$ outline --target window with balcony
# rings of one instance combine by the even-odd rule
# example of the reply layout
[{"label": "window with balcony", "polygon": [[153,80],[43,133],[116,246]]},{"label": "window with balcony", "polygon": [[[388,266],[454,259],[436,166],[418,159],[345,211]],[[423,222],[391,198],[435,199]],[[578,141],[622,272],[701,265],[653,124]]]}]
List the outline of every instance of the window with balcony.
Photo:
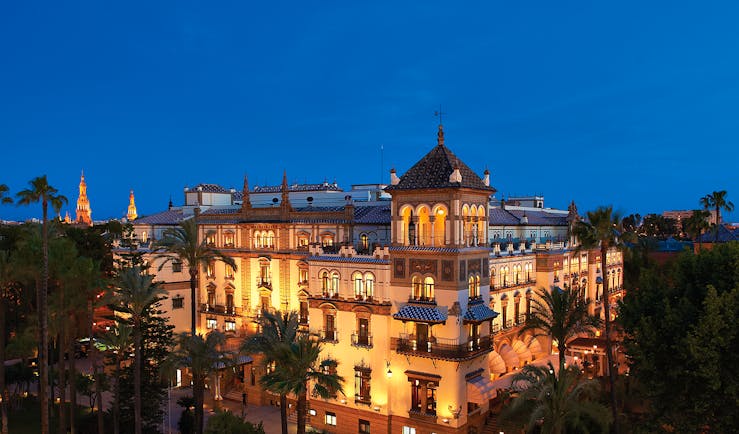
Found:
[{"label": "window with balcony", "polygon": [[212,308],[216,303],[215,294],[215,290],[210,288],[207,292],[207,303],[209,308]]},{"label": "window with balcony", "polygon": [[234,233],[229,231],[225,232],[224,233],[224,247],[229,248],[230,248],[234,247],[235,243],[234,244],[235,237]]},{"label": "window with balcony", "polygon": [[233,314],[235,313],[234,308],[234,297],[233,293],[230,293],[230,292],[226,294],[226,313],[229,314]]},{"label": "window with balcony", "polygon": [[480,338],[480,325],[475,323],[471,323],[467,325],[468,331],[468,350],[472,351],[479,350],[481,341]]},{"label": "window with balcony", "polygon": [[299,306],[299,320],[300,324],[308,324],[309,312],[309,305],[307,301],[301,300]]},{"label": "window with balcony", "polygon": [[225,271],[224,276],[225,274],[225,279],[232,280],[234,280],[234,269],[230,266],[226,264],[223,266],[225,267]]},{"label": "window with balcony", "polygon": [[297,248],[300,250],[307,250],[309,245],[310,241],[309,235],[306,233],[302,233],[297,236]]},{"label": "window with balcony", "polygon": [[214,231],[208,231],[206,234],[206,245],[210,247],[214,247],[216,243],[216,232]]},{"label": "window with balcony", "polygon": [[269,262],[263,261],[265,262],[260,262],[260,271],[257,284],[261,287],[271,287],[271,277],[270,266]]},{"label": "window with balcony", "polygon": [[324,323],[323,338],[327,341],[334,342],[338,341],[338,334],[336,328],[336,320],[335,311],[331,311],[324,314]]},{"label": "window with balcony", "polygon": [[470,275],[468,281],[468,296],[470,300],[478,299],[481,297],[480,288],[480,275]]},{"label": "window with balcony", "polygon": [[369,313],[366,317],[362,314],[364,316],[357,318],[357,331],[353,336],[353,340],[352,344],[356,346],[363,347],[372,347],[372,338],[370,332],[370,324]]},{"label": "window with balcony", "polygon": [[434,279],[429,276],[422,278],[419,276],[413,276],[412,281],[412,299],[418,301],[434,301]]},{"label": "window with balcony", "polygon": [[354,383],[355,389],[355,402],[358,403],[370,405],[371,403],[370,385],[371,377],[371,369],[366,367],[356,366],[355,369]]},{"label": "window with balcony", "polygon": [[299,283],[302,284],[307,284],[308,282],[308,269],[306,268],[300,268],[299,271],[298,275]]},{"label": "window with balcony", "polygon": [[411,413],[426,415],[436,415],[436,405],[438,382],[419,379],[412,379],[411,384]]},{"label": "window with balcony", "polygon": [[520,314],[520,296],[516,296],[514,302],[514,317],[517,324],[519,324],[523,323],[524,319],[523,318]]}]

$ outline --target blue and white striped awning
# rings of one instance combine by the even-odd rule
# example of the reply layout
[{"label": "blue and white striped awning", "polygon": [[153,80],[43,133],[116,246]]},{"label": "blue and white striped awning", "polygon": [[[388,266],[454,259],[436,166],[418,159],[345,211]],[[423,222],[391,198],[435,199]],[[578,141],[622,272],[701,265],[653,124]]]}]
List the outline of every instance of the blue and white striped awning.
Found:
[{"label": "blue and white striped awning", "polygon": [[402,307],[393,317],[398,320],[405,321],[412,321],[430,323],[442,323],[446,321],[447,317],[446,313],[442,313],[436,306],[421,306],[408,304]]}]

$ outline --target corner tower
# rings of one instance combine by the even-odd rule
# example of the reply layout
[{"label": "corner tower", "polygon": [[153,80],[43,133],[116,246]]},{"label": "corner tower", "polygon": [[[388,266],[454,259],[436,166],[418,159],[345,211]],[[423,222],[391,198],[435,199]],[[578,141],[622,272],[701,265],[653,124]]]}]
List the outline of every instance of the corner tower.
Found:
[{"label": "corner tower", "polygon": [[82,170],[81,179],[79,185],[79,194],[77,202],[75,222],[81,224],[92,225],[90,202],[87,196],[87,188],[83,171]]},{"label": "corner tower", "polygon": [[399,178],[395,177],[385,190],[392,195],[391,214],[390,280],[393,305],[399,309],[393,315],[392,338],[393,364],[402,365],[406,377],[395,385],[399,393],[393,394],[393,414],[401,417],[405,425],[417,427],[422,432],[467,432],[468,424],[467,411],[472,403],[480,407],[487,407],[490,396],[484,385],[489,383],[488,354],[493,350],[492,321],[498,314],[489,308],[489,261],[490,249],[487,244],[489,198],[496,190],[488,185],[444,144],[444,129],[439,124],[436,146]]}]

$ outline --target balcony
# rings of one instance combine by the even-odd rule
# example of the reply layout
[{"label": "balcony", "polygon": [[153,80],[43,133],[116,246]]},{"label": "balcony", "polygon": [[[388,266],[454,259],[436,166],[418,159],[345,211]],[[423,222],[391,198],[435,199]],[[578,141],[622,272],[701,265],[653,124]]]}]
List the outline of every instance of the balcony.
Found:
[{"label": "balcony", "polygon": [[213,305],[206,303],[200,304],[200,313],[204,313],[220,315],[231,316],[241,315],[242,311],[241,307],[219,305],[217,304]]},{"label": "balcony", "polygon": [[258,288],[262,288],[261,287],[270,289],[272,288],[271,281],[271,277],[269,276],[257,276],[256,279],[256,285]]},{"label": "balcony", "polygon": [[435,423],[437,418],[436,411],[434,410],[428,410],[424,411],[420,409],[415,408],[409,410],[409,418],[421,420],[423,421]]},{"label": "balcony", "polygon": [[434,305],[436,304],[435,297],[419,296],[410,295],[407,302],[414,303],[432,304]]},{"label": "balcony", "polygon": [[392,338],[391,345],[397,353],[447,360],[468,360],[492,350],[493,339],[489,336],[480,337],[462,342],[456,339],[447,339],[430,337],[427,341],[420,341],[413,335],[402,335],[398,338]]},{"label": "balcony", "polygon": [[483,299],[482,295],[476,295],[474,296],[469,296],[468,300],[468,304],[479,302],[482,302],[483,300]]},{"label": "balcony", "polygon": [[359,294],[355,294],[355,301],[372,303],[374,300],[373,296],[371,295]]},{"label": "balcony", "polygon": [[337,343],[338,341],[338,331],[336,330],[321,330],[320,335],[320,339],[325,342]]},{"label": "balcony", "polygon": [[373,340],[371,334],[365,335],[360,335],[356,332],[351,335],[352,342],[352,346],[363,348],[373,348]]},{"label": "balcony", "polygon": [[517,318],[516,319],[516,326],[524,325],[526,321],[526,315],[524,314],[519,314]]}]

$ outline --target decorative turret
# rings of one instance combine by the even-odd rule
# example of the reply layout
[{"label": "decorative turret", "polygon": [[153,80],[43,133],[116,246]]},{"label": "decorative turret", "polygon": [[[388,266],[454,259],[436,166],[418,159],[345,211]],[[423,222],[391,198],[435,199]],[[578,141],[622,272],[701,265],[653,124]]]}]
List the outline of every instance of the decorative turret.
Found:
[{"label": "decorative turret", "polygon": [[79,186],[79,196],[77,201],[76,216],[75,222],[91,226],[92,224],[90,203],[87,194],[86,189],[87,189],[84,175],[84,171],[82,171],[81,178]]},{"label": "decorative turret", "polygon": [[246,211],[246,210],[251,208],[251,205],[249,191],[249,187],[247,175],[244,175],[244,178],[242,192],[242,211]]},{"label": "decorative turret", "polygon": [[483,181],[484,185],[489,187],[490,185],[490,171],[486,168],[484,172],[484,176]]},{"label": "decorative turret", "polygon": [[129,203],[127,213],[127,219],[129,222],[134,221],[137,217],[137,212],[135,202],[134,194],[133,190],[130,190],[129,201]]},{"label": "decorative turret", "polygon": [[289,187],[287,178],[286,169],[283,173],[281,200],[280,207],[283,214],[283,218],[287,218],[287,215],[292,209],[289,198]]}]

